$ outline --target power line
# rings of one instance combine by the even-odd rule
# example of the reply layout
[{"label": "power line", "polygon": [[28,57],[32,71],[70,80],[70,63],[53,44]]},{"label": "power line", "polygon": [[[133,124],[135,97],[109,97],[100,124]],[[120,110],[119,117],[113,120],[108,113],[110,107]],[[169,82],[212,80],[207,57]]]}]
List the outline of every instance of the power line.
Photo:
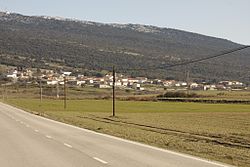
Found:
[{"label": "power line", "polygon": [[181,66],[195,63],[211,59],[218,57],[219,57],[232,53],[242,50],[243,50],[250,47],[250,46],[244,46],[234,49],[227,50],[217,54],[203,58],[195,59],[179,63],[171,65],[159,67],[140,68],[123,69],[119,69],[121,70],[124,71],[122,70],[131,71],[135,71],[152,70],[156,70],[172,68],[177,66]]}]

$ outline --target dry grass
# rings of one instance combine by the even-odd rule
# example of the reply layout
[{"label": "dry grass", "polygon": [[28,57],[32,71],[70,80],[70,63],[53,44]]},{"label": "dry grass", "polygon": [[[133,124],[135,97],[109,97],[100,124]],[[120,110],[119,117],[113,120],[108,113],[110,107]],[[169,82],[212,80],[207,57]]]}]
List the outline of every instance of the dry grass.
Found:
[{"label": "dry grass", "polygon": [[67,110],[63,110],[63,102],[59,100],[44,100],[41,107],[39,107],[39,100],[29,99],[8,99],[8,103],[30,111],[41,113],[46,117],[78,126],[100,132],[152,145],[159,147],[199,156],[205,158],[244,167],[250,166],[250,105],[230,104],[213,104],[161,102],[153,102],[117,101],[117,117],[110,117],[111,113],[111,101],[105,100],[69,100]]}]

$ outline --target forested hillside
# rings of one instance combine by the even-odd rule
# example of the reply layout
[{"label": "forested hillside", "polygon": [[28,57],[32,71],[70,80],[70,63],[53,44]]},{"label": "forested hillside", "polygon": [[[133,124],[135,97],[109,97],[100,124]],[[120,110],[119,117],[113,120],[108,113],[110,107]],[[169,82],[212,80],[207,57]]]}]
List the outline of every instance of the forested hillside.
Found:
[{"label": "forested hillside", "polygon": [[152,71],[148,70],[140,71],[128,71],[120,69],[135,68],[143,68],[156,67],[173,64],[184,61],[204,57],[218,53],[225,50],[240,47],[241,45],[226,40],[173,29],[150,26],[130,24],[123,25],[115,24],[107,24],[49,17],[27,16],[0,12],[0,64],[12,65],[29,67],[50,68],[61,68],[65,66],[90,70],[110,70],[114,64],[120,72],[124,72],[131,75],[164,78],[185,79],[185,70],[189,70],[191,79],[206,80],[224,80],[228,79],[235,80],[240,80],[246,82],[250,82],[250,48],[242,51],[211,60],[195,64],[175,68]]}]

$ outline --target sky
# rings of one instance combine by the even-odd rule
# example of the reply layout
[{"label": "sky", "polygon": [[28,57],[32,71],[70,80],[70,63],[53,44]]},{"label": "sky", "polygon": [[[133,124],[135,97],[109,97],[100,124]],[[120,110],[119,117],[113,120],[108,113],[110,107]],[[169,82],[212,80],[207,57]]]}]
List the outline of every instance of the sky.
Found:
[{"label": "sky", "polygon": [[250,45],[250,0],[0,0],[0,11],[8,11],[28,15],[36,15],[57,16],[69,18],[106,23],[120,23],[125,24],[130,23],[151,25],[184,30],[221,38],[224,38],[241,44]]}]

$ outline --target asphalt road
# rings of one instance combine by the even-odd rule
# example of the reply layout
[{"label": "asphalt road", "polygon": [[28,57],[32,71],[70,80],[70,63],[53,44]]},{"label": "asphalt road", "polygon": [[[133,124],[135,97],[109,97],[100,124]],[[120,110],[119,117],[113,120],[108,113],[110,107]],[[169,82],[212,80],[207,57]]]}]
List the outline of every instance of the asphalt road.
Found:
[{"label": "asphalt road", "polygon": [[226,165],[201,159],[187,155],[173,152],[118,138],[79,128],[47,119],[28,113],[8,105],[0,103],[0,166],[7,167],[104,167],[108,166],[117,167],[225,167]]}]

